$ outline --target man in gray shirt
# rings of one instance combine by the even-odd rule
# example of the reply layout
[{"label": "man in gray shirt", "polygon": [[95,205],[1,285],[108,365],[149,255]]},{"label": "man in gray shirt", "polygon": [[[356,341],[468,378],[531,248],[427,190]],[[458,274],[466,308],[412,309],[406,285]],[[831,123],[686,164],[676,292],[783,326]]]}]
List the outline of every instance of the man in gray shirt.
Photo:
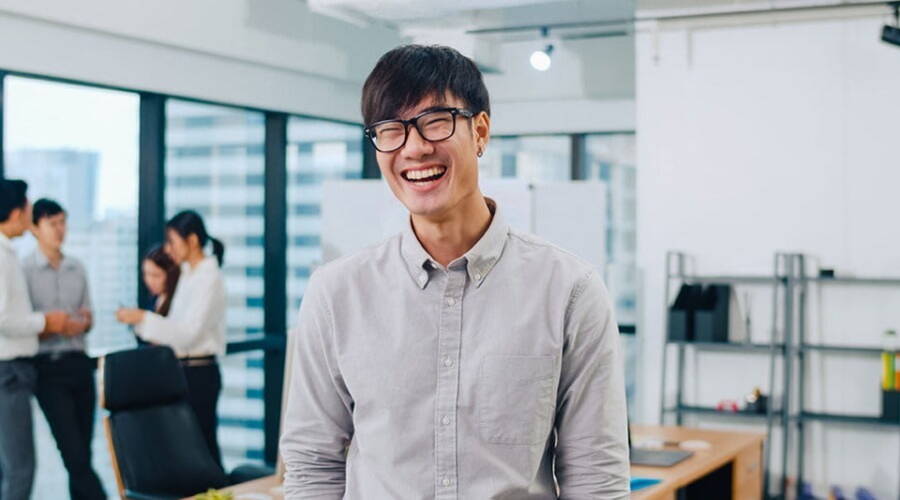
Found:
[{"label": "man in gray shirt", "polygon": [[66,213],[56,201],[41,199],[33,204],[33,231],[39,247],[24,259],[23,265],[31,301],[36,311],[63,310],[81,321],[79,328],[68,335],[41,334],[35,362],[38,377],[35,394],[48,422],[69,475],[69,490],[72,500],[100,500],[106,498],[102,485],[91,464],[91,451],[96,401],[93,361],[85,353],[85,335],[92,326],[91,302],[85,270],[80,261],[61,252],[66,234]]},{"label": "man in gray shirt", "polygon": [[303,299],[297,328],[292,332],[295,350],[280,450],[286,467],[284,492],[288,499],[625,499],[630,495],[624,384],[617,328],[607,291],[592,266],[550,244],[506,225],[500,205],[480,194],[477,165],[490,133],[489,98],[480,73],[472,61],[450,48],[413,46],[395,48],[380,59],[363,87],[362,112],[383,178],[411,216],[406,231],[382,243],[323,266],[312,277]]}]

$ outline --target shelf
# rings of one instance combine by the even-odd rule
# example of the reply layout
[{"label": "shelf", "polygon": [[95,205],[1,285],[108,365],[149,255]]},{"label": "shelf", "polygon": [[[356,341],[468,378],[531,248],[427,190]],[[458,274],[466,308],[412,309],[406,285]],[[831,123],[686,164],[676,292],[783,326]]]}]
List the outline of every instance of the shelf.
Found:
[{"label": "shelf", "polygon": [[862,285],[867,285],[900,286],[900,278],[876,278],[854,277],[808,277],[806,280],[818,283],[825,284]]},{"label": "shelf", "polygon": [[[692,346],[696,349],[718,351],[739,351],[761,353],[769,353],[772,349],[772,345],[764,343],[749,343],[727,342],[707,342],[685,341],[667,341],[668,343],[677,345]],[[773,349],[780,354],[784,352],[784,344],[776,344]]]},{"label": "shelf", "polygon": [[677,280],[692,283],[721,283],[746,284],[775,285],[774,284],[786,282],[786,277],[764,276],[741,275],[700,276],[698,275],[693,276],[689,275],[682,276],[676,275],[669,275],[670,280]]},{"label": "shelf", "polygon": [[803,344],[800,348],[801,351],[814,351],[838,353],[863,354],[866,355],[877,355],[882,353],[884,349],[876,347],[846,346],[815,344]]},{"label": "shelf", "polygon": [[[676,413],[679,411],[682,413],[699,414],[725,418],[754,419],[764,419],[768,418],[766,413],[745,412],[741,411],[736,412],[726,411],[720,411],[712,407],[683,405],[676,408],[672,407],[664,409],[668,413]],[[781,419],[781,411],[773,411],[772,416],[776,421]]]},{"label": "shelf", "polygon": [[849,424],[872,425],[894,427],[900,427],[900,422],[884,420],[876,416],[847,415],[812,412],[803,412],[800,416],[801,420],[806,420],[841,423]]}]

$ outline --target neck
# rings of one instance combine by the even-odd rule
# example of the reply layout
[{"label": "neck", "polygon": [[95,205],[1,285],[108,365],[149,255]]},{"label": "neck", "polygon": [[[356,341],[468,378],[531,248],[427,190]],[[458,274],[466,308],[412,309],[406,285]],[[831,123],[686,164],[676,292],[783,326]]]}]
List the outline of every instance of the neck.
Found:
[{"label": "neck", "polygon": [[38,244],[40,250],[48,260],[54,268],[58,267],[61,261],[62,257],[62,253],[60,248],[53,248],[41,243]]},{"label": "neck", "polygon": [[4,234],[7,238],[12,239],[20,235],[8,222],[0,224],[0,233]]},{"label": "neck", "polygon": [[204,260],[205,256],[202,251],[197,251],[191,253],[188,257],[187,261],[191,268],[194,269]]},{"label": "neck", "polygon": [[436,218],[412,215],[412,222],[414,231],[418,239],[426,251],[440,264],[445,267],[463,255],[473,247],[486,231],[490,224],[492,215],[481,193],[476,191],[473,195],[463,199],[458,206],[454,208],[450,214],[444,217]]}]

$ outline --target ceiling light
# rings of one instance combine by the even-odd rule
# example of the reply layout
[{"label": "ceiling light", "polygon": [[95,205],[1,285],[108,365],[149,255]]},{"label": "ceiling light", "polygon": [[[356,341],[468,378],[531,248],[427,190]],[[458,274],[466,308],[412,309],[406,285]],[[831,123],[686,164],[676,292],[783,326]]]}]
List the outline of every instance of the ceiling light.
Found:
[{"label": "ceiling light", "polygon": [[552,60],[551,59],[551,55],[554,48],[552,44],[548,44],[543,50],[534,51],[530,57],[530,64],[535,70],[542,71],[546,71],[550,68]]}]

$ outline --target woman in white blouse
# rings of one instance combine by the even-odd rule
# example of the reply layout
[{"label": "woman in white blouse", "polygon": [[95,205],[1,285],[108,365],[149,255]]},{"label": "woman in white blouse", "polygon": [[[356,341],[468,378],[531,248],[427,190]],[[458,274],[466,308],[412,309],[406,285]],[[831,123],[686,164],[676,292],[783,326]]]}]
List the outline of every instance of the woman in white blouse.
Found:
[{"label": "woman in white blouse", "polygon": [[[140,309],[120,309],[116,316],[120,322],[133,325],[137,335],[146,342],[170,346],[179,358],[184,369],[189,391],[189,401],[195,412],[213,457],[221,464],[221,456],[217,438],[217,417],[216,408],[221,389],[221,372],[215,356],[225,354],[225,324],[226,296],[221,270],[224,254],[224,245],[218,240],[209,236],[201,217],[196,211],[182,211],[167,222],[165,250],[182,269],[167,316]],[[205,255],[204,248],[208,242],[212,244],[214,257]]]}]

